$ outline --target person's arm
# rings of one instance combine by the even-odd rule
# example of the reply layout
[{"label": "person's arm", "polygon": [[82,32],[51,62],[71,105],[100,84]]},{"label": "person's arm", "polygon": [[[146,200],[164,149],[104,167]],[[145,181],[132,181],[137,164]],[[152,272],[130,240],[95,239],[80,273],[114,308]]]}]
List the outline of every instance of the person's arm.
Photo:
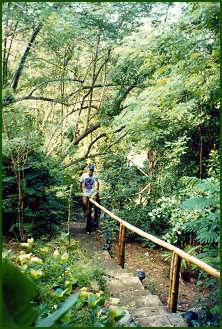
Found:
[{"label": "person's arm", "polygon": [[83,186],[81,181],[80,183],[80,189],[83,194]]}]

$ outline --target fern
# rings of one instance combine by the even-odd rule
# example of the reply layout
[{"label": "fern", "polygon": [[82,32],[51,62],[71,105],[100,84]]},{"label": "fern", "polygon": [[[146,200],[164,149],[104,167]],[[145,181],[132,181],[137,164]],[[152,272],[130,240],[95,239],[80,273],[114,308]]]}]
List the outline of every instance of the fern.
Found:
[{"label": "fern", "polygon": [[197,232],[200,227],[200,226],[202,223],[202,219],[200,218],[196,220],[191,222],[187,222],[183,224],[183,229],[184,227],[185,232]]},{"label": "fern", "polygon": [[[199,244],[198,246],[189,247],[191,246],[189,246],[184,249],[184,253],[185,252],[192,256],[197,256],[197,253],[200,248]],[[170,251],[163,253],[161,256],[162,259],[166,261],[171,261],[173,255],[171,251]],[[189,266],[189,263],[184,259],[182,259],[181,263],[181,267],[180,271],[181,273],[185,271]]]},{"label": "fern", "polygon": [[182,178],[180,179],[183,184],[187,187],[191,188],[192,187],[199,181],[197,177],[182,176],[184,177],[180,177]]},{"label": "fern", "polygon": [[220,221],[219,215],[215,214],[210,214],[204,218],[200,218],[194,221],[190,222],[186,222],[183,226],[186,232],[188,232],[188,231],[197,233],[196,238],[199,241],[205,244],[209,244],[218,243],[219,241]]},{"label": "fern", "polygon": [[214,198],[204,197],[196,197],[198,198],[194,198],[186,200],[181,203],[181,208],[186,209],[193,210],[200,209],[204,209],[204,208],[216,205],[216,202]]},{"label": "fern", "polygon": [[197,234],[196,238],[197,240],[206,244],[211,244],[219,242],[219,236],[218,232],[212,231],[208,231],[208,232],[204,230],[202,231],[204,232],[199,232],[201,233]]},{"label": "fern", "polygon": [[219,180],[214,178],[206,179],[197,184],[193,187],[197,194],[199,190],[199,196],[186,200],[181,203],[181,208],[186,209],[191,212],[199,213],[197,219],[187,222],[183,224],[183,228],[185,232],[191,232],[195,234],[195,239],[201,243],[203,250],[204,251],[197,256],[202,259],[216,268],[219,268],[219,259],[217,247],[219,243],[220,235],[220,219],[219,196]]},{"label": "fern", "polygon": [[208,247],[205,247],[202,253],[198,254],[198,258],[218,269],[220,268],[220,260],[219,253],[217,249],[211,249],[210,251]]},{"label": "fern", "polygon": [[196,187],[202,191],[206,192],[210,192],[212,193],[221,191],[220,190],[220,186],[216,182],[210,181],[205,181],[203,182],[202,182],[196,185]]}]

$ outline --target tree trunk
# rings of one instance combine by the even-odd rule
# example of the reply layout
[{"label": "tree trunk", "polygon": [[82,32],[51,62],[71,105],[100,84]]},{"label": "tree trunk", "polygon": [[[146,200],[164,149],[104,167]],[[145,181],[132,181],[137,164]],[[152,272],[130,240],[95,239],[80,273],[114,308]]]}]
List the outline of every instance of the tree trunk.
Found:
[{"label": "tree trunk", "polygon": [[15,74],[13,81],[12,88],[14,89],[14,93],[16,91],[21,74],[26,60],[32,46],[42,26],[43,25],[39,24],[36,29],[33,33],[30,41],[22,57],[18,68]]}]

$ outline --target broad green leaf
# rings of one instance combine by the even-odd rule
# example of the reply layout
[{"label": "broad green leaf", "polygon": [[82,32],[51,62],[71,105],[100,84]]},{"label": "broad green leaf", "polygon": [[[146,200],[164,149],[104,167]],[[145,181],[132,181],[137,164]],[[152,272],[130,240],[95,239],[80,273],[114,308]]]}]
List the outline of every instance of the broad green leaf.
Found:
[{"label": "broad green leaf", "polygon": [[65,290],[61,289],[62,288],[57,288],[55,291],[55,295],[58,297],[63,297],[64,295]]},{"label": "broad green leaf", "polygon": [[125,315],[124,310],[122,307],[116,306],[112,306],[112,308],[109,313],[109,316],[114,319],[118,321],[119,320]]},{"label": "broad green leaf", "polygon": [[78,302],[80,294],[80,292],[77,293],[72,295],[67,298],[60,308],[46,318],[42,319],[40,317],[36,323],[35,327],[50,327],[54,325],[58,319],[64,315],[70,308]]},{"label": "broad green leaf", "polygon": [[93,309],[96,308],[97,304],[97,302],[96,304],[97,299],[95,295],[91,295],[88,300],[88,303],[89,307]]},{"label": "broad green leaf", "polygon": [[37,316],[36,311],[32,307],[30,303],[36,294],[36,290],[32,282],[23,275],[17,268],[10,264],[3,263],[2,268],[2,288],[3,310],[3,327],[26,327],[30,326],[35,320]]}]

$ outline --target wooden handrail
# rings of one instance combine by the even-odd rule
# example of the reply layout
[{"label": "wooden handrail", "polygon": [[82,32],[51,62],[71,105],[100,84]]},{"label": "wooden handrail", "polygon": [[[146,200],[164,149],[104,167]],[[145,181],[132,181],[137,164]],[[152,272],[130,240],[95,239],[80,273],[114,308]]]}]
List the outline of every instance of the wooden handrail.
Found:
[{"label": "wooden handrail", "polygon": [[106,213],[112,218],[116,220],[127,228],[141,236],[169,250],[173,251],[182,258],[199,267],[211,275],[217,278],[220,278],[220,272],[215,269],[197,258],[186,253],[180,249],[148,233],[147,233],[140,229],[123,220],[117,216],[112,213],[108,210],[100,205],[95,201],[92,199],[90,199],[90,203],[91,202]]},{"label": "wooden handrail", "polygon": [[94,205],[112,218],[120,223],[120,229],[119,242],[120,246],[119,263],[124,268],[124,238],[125,228],[127,228],[133,232],[153,242],[158,245],[167,249],[173,252],[173,256],[171,264],[171,274],[172,280],[170,288],[168,303],[168,307],[172,312],[176,312],[178,295],[179,274],[180,264],[181,262],[180,257],[191,263],[199,267],[206,272],[211,275],[218,279],[220,278],[220,272],[211,266],[205,263],[197,258],[186,253],[182,250],[142,230],[123,220],[109,211],[94,200],[90,197],[89,201],[94,204]]}]

